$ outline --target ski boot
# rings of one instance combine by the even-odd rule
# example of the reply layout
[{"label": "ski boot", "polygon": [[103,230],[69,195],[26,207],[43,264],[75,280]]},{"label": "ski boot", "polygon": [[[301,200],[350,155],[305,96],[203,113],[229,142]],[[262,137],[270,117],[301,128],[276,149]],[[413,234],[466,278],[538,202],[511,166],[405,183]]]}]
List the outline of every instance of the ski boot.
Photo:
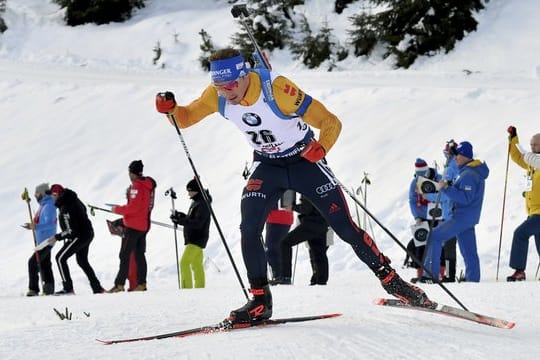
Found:
[{"label": "ski boot", "polygon": [[524,271],[522,270],[516,270],[513,274],[507,277],[507,282],[513,282],[522,281],[526,280],[526,276]]},{"label": "ski boot", "polygon": [[253,288],[249,290],[253,295],[253,299],[249,300],[245,305],[238,309],[231,311],[230,315],[228,319],[231,323],[249,323],[256,322],[268,319],[272,316],[272,297],[269,286],[267,285],[260,288]]},{"label": "ski boot", "polygon": [[428,307],[433,304],[429,299],[423,290],[418,287],[408,283],[402,279],[400,277],[392,267],[388,264],[383,264],[376,272],[377,277],[381,280],[381,284],[386,292],[394,296],[406,304],[409,304],[413,306]]}]

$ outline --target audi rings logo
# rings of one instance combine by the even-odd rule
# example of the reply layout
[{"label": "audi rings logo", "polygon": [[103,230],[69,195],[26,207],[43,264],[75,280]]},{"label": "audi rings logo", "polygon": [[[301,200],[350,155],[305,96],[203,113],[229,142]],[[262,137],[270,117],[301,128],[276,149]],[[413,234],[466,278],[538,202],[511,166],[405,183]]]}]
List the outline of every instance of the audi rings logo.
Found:
[{"label": "audi rings logo", "polygon": [[321,195],[334,189],[335,187],[335,185],[331,183],[327,183],[323,185],[316,188],[316,193],[319,195]]}]

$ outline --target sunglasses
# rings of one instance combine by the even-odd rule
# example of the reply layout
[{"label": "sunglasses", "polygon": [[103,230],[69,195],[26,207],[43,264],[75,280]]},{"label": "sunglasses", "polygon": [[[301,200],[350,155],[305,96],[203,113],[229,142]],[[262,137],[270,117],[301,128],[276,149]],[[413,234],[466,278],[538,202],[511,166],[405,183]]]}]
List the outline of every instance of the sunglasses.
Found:
[{"label": "sunglasses", "polygon": [[240,78],[237,79],[223,84],[213,84],[214,88],[215,88],[218,90],[225,90],[230,91],[238,87]]}]

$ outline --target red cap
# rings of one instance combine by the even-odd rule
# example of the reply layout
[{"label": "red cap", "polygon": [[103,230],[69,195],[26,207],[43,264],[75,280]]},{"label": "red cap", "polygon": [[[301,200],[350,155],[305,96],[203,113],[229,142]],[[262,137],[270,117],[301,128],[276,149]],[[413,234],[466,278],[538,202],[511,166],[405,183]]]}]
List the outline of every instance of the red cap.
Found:
[{"label": "red cap", "polygon": [[64,191],[64,187],[62,185],[58,184],[53,184],[51,187],[51,194],[55,194],[59,195]]}]

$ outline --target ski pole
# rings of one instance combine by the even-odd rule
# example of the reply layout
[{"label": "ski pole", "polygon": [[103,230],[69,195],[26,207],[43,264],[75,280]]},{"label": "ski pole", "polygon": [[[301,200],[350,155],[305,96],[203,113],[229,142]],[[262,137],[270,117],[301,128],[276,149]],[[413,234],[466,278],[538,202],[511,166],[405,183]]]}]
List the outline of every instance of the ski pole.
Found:
[{"label": "ski pole", "polygon": [[[33,238],[34,248],[35,249],[37,246],[37,240],[34,223],[33,216],[30,204],[31,199],[29,195],[29,193],[26,187],[25,187],[23,192],[21,195],[22,200],[26,202],[28,211],[31,229]],[[39,252],[39,250],[34,250],[35,257],[37,262],[38,270],[41,276],[42,281],[43,283],[43,273],[41,267],[41,258]]]},{"label": "ski pole", "polygon": [[[364,212],[364,223],[362,228],[366,230],[368,229],[368,225],[372,237],[374,241],[375,239],[375,232],[374,232],[372,223],[369,218],[367,220],[366,215]],[[361,186],[359,186],[354,194],[362,196],[364,200],[364,206],[367,206],[367,186],[364,192]],[[367,184],[371,185],[371,180],[367,179]],[[365,173],[363,174],[367,175],[369,174]]]},{"label": "ski pole", "polygon": [[[109,213],[114,213],[112,210],[104,208],[89,204],[86,205],[90,208],[90,214],[93,216],[95,216],[95,210],[97,210]],[[163,227],[174,229],[174,227],[173,225],[162,222],[151,220],[150,222],[153,224]]]},{"label": "ski pole", "polygon": [[505,178],[503,194],[503,198],[501,216],[501,222],[499,242],[498,251],[497,263],[496,272],[496,281],[498,281],[499,270],[501,251],[503,231],[504,220],[505,204],[507,189],[508,171],[509,167],[510,149],[511,144],[509,142],[507,154],[505,174]]},{"label": "ski pole", "polygon": [[298,250],[299,245],[297,243],[296,247],[295,256],[294,262],[292,275],[291,279],[291,283],[293,286],[294,282],[296,269],[297,262]]},{"label": "ski pole", "polygon": [[538,264],[535,276],[535,279],[539,277],[538,276],[540,268],[540,262],[539,260],[539,264]]},{"label": "ski pole", "polygon": [[[406,247],[398,240],[396,236],[381,223],[362,203],[358,200],[354,194],[347,189],[335,175],[330,171],[327,172],[331,175],[334,182],[357,203],[364,212],[380,226],[382,230],[388,234],[392,239],[397,244],[409,255],[411,259],[422,266],[423,270],[433,279],[435,278],[429,269],[426,268],[415,255],[408,251]],[[457,298],[444,284],[439,281],[434,282],[436,283],[458,304],[465,310],[468,311],[468,309]],[[326,164],[320,161],[317,163],[324,168],[327,168]]]},{"label": "ski pole", "polygon": [[172,121],[184,150],[186,156],[194,174],[196,182],[201,190],[201,193],[206,204],[207,205],[215,225],[228,256],[246,299],[249,300],[248,294],[240,275],[235,262],[233,258],[218,221],[216,216],[214,212],[207,194],[202,184],[198,173],[193,162],[189,151],[179,127],[176,121],[176,119],[173,113],[169,113],[168,116]]},{"label": "ski pole", "polygon": [[264,67],[271,70],[272,68],[268,60],[265,55],[261,50],[256,41],[245,20],[249,15],[246,4],[239,4],[235,5],[231,8],[231,12],[234,18],[239,18],[240,23],[241,22],[254,46],[255,50],[254,57],[255,62]]},{"label": "ski pole", "polygon": [[[174,231],[175,250],[177,274],[179,290],[180,288],[181,290],[180,268],[179,270],[178,248],[177,229],[177,225],[175,222],[173,231]],[[174,214],[176,210],[175,209],[175,199],[177,198],[176,193],[173,188],[174,187],[171,187],[165,191],[165,196],[170,196],[171,198],[172,212]]]},{"label": "ski pole", "polygon": [[[370,185],[371,183],[371,182],[368,177],[369,174],[366,172],[364,172],[364,177],[361,182],[363,185],[364,183],[364,206],[367,207],[367,185]],[[367,230],[367,216],[365,212],[364,215],[364,226]]]}]

